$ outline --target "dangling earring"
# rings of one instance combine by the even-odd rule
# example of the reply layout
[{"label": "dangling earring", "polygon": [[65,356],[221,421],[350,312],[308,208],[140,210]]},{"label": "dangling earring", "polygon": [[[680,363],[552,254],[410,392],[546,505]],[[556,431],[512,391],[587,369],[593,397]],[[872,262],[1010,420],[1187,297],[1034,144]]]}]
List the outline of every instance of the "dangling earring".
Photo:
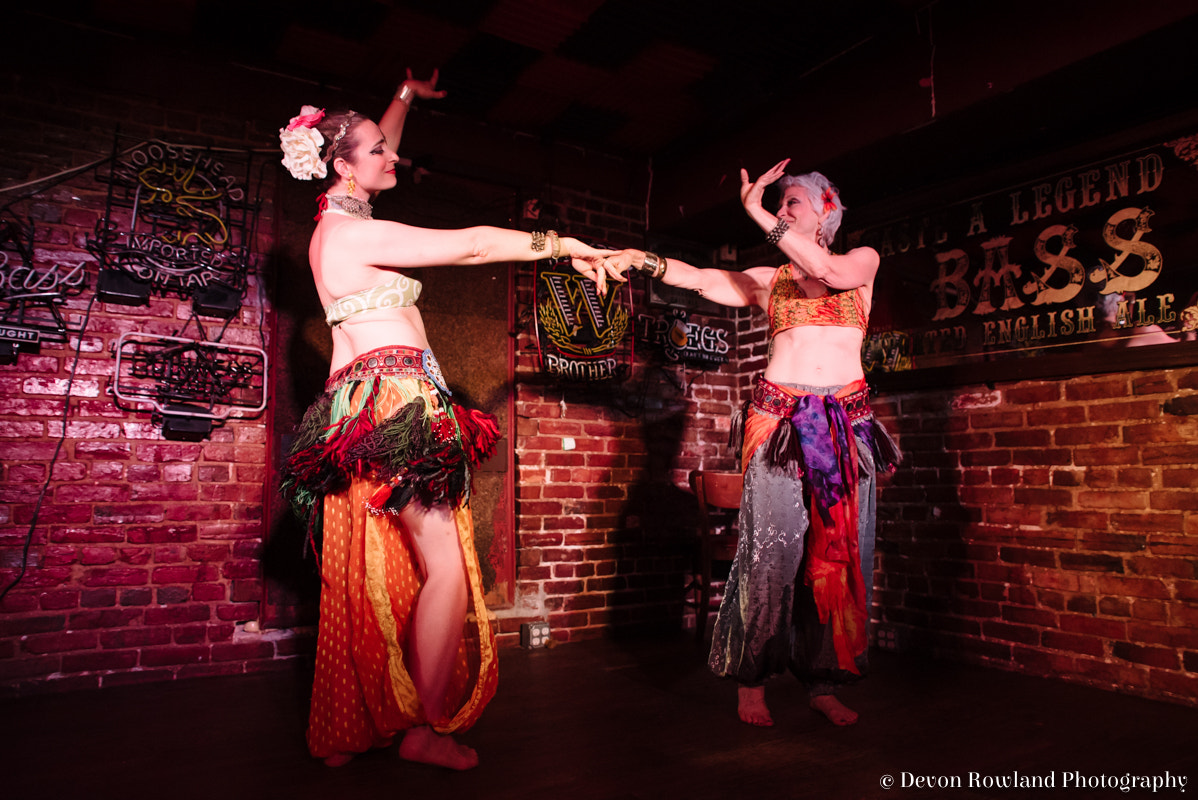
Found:
[{"label": "dangling earring", "polygon": [[826,243],[824,241],[824,234],[821,221],[821,223],[817,223],[816,241],[818,245],[822,247],[826,247]]},{"label": "dangling earring", "polygon": [[354,194],[356,186],[352,174],[348,176],[347,189],[347,194],[352,196]]}]

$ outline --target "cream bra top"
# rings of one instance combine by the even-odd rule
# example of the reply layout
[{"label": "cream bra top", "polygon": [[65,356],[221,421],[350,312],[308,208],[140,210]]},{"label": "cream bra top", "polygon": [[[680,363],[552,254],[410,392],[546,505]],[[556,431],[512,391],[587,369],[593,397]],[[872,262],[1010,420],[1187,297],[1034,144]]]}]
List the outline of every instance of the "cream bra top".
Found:
[{"label": "cream bra top", "polygon": [[349,318],[367,311],[384,308],[410,307],[416,303],[422,290],[422,282],[404,275],[398,275],[390,281],[349,295],[334,301],[325,307],[326,322],[330,327],[334,327]]}]

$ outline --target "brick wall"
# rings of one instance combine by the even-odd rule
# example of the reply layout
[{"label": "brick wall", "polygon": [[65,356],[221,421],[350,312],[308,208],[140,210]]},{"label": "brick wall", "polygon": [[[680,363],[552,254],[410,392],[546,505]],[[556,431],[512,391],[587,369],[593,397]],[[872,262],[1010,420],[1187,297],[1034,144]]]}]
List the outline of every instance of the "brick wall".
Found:
[{"label": "brick wall", "polygon": [[[25,561],[25,574],[0,605],[0,684],[12,691],[47,687],[62,689],[270,668],[289,648],[288,637],[246,636],[242,627],[258,620],[267,471],[268,418],[228,422],[203,442],[166,441],[148,412],[120,410],[108,392],[115,365],[113,345],[124,331],[170,336],[189,326],[190,300],[155,297],[145,308],[95,303],[83,333],[63,345],[48,343],[0,368],[0,587],[12,585]],[[128,137],[225,148],[245,148],[271,138],[233,110],[184,108],[127,93],[110,93],[31,75],[5,77],[4,151],[0,158],[0,184],[10,186],[88,164],[109,153],[117,126]],[[88,267],[87,289],[66,303],[62,311],[71,329],[82,325],[96,285],[96,265],[83,246],[104,211],[106,190],[90,169],[0,197],[10,214],[35,226],[35,268],[84,263]],[[256,276],[222,341],[263,346],[263,313]],[[255,249],[259,256],[270,251],[270,208],[266,207]],[[212,337],[224,320],[200,318]],[[196,102],[175,92],[170,102]],[[66,396],[78,346],[79,361]]]},{"label": "brick wall", "polygon": [[877,406],[890,429],[898,433],[908,461],[882,491],[875,617],[879,618],[879,644],[1198,705],[1198,420],[1198,369],[1178,369],[882,396]]}]

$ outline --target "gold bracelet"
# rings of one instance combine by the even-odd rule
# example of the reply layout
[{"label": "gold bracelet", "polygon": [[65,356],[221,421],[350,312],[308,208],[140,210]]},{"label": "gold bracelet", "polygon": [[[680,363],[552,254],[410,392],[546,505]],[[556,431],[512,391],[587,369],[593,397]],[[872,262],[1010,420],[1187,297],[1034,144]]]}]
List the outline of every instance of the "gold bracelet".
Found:
[{"label": "gold bracelet", "polygon": [[548,235],[552,242],[550,259],[557,259],[561,253],[561,245],[559,235],[553,230],[549,230]]},{"label": "gold bracelet", "polygon": [[643,273],[648,272],[650,277],[655,279],[664,275],[666,267],[665,260],[655,253],[647,251],[644,254],[644,258],[641,266],[636,269]]},{"label": "gold bracelet", "polygon": [[405,104],[411,107],[413,103],[413,99],[415,92],[408,84],[404,83],[397,94],[395,95],[394,100]]},{"label": "gold bracelet", "polygon": [[538,230],[531,231],[531,249],[535,252],[541,252],[545,249],[546,239],[545,233]]}]

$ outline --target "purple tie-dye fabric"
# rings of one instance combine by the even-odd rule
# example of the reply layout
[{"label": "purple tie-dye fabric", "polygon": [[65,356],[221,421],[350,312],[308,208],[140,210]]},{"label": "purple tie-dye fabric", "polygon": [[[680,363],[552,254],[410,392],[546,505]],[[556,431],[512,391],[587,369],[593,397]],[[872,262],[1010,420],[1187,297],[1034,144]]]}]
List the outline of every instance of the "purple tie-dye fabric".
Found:
[{"label": "purple tie-dye fabric", "polygon": [[791,420],[801,444],[805,471],[816,500],[815,504],[826,524],[832,524],[827,510],[843,500],[847,494],[845,479],[854,477],[850,452],[851,424],[845,411],[835,396],[802,395],[798,398]]}]

